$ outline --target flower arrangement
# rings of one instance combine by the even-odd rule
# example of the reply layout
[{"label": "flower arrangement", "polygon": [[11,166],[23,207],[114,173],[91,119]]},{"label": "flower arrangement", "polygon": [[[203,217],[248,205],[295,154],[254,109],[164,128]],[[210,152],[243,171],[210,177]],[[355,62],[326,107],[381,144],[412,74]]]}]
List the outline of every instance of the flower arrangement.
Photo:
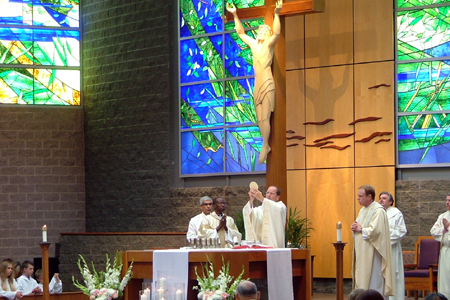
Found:
[{"label": "flower arrangement", "polygon": [[[122,258],[117,251],[112,268],[108,254],[106,254],[106,272],[101,271],[97,273],[94,265],[92,262],[92,273],[82,255],[81,254],[77,264],[84,280],[84,285],[80,283],[72,277],[73,284],[78,288],[86,295],[90,297],[90,300],[107,300],[118,299],[123,296],[123,291],[132,276],[132,262],[125,275],[121,280]],[[81,264],[82,261],[83,267]]]},{"label": "flower arrangement", "polygon": [[243,281],[242,276],[244,273],[244,265],[242,271],[238,277],[233,281],[234,277],[229,275],[229,260],[226,265],[222,256],[222,267],[216,279],[214,276],[214,267],[212,262],[208,258],[208,262],[203,266],[202,264],[202,271],[203,275],[201,278],[197,272],[197,267],[195,267],[195,273],[197,277],[198,285],[193,287],[194,290],[199,290],[198,299],[205,300],[220,300],[229,298],[233,299],[235,292],[236,288],[241,281]]}]

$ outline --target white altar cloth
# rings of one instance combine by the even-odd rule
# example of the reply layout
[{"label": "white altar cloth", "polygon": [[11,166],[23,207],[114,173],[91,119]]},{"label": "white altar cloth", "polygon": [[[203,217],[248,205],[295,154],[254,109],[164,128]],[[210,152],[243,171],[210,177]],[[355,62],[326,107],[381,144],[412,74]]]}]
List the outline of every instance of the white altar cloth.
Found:
[{"label": "white altar cloth", "polygon": [[[155,250],[153,253],[153,282],[159,282],[158,271],[163,272],[166,279],[166,290],[173,287],[174,283],[184,283],[185,288],[184,295],[184,299],[187,299],[189,252],[218,251],[216,252],[259,251],[267,251],[267,269],[268,279],[267,277],[268,286],[269,300],[294,300],[293,291],[291,249],[231,249],[221,248],[219,249],[185,249]],[[221,266],[216,266],[216,268],[221,268]]]}]

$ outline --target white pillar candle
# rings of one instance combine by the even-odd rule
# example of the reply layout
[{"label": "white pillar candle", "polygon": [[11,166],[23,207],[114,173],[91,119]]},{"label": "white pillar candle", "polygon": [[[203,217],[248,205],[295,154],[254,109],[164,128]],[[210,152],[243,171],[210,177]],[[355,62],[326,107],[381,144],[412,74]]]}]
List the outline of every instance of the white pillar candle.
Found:
[{"label": "white pillar candle", "polygon": [[145,300],[151,300],[150,293],[150,289],[148,288],[146,288],[144,292],[145,298]]},{"label": "white pillar candle", "polygon": [[143,300],[147,300],[147,298],[145,294],[145,293],[141,295],[140,299]]},{"label": "white pillar candle", "polygon": [[45,224],[42,228],[42,240],[44,243],[47,242],[47,227]]},{"label": "white pillar candle", "polygon": [[176,293],[176,300],[183,300],[183,292],[181,290],[177,290]]},{"label": "white pillar candle", "polygon": [[336,227],[337,229],[337,241],[338,243],[342,242],[342,237],[341,230],[342,226],[341,222],[338,222]]},{"label": "white pillar candle", "polygon": [[158,288],[157,292],[158,294],[158,298],[161,299],[159,300],[164,299],[164,289],[160,287],[161,288]]},{"label": "white pillar candle", "polygon": [[165,277],[161,277],[160,280],[160,289],[161,287],[164,291],[165,288],[166,277],[165,279]]}]

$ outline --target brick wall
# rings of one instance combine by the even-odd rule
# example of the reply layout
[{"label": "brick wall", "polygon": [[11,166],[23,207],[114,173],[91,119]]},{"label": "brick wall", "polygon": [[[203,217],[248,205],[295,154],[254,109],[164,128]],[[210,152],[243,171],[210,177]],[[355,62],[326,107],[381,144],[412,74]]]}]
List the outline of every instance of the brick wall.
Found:
[{"label": "brick wall", "polygon": [[[48,241],[53,244],[59,241],[59,232],[77,232],[84,231],[85,209],[84,184],[84,160],[83,117],[82,110],[78,108],[0,107],[0,241],[0,253],[2,258],[10,257],[17,260],[32,259],[41,255],[41,250],[38,244],[42,241],[41,228],[45,223],[48,227]],[[55,246],[51,246],[49,255],[54,256]]]},{"label": "brick wall", "polygon": [[170,54],[172,50],[170,41],[171,1],[152,1],[144,0],[136,1],[120,0],[112,2],[88,0],[83,2],[83,26],[84,33],[83,48],[85,123],[86,157],[86,230],[90,232],[113,232],[174,231],[175,227],[160,216],[167,216],[171,207],[168,190],[173,181],[172,142],[177,137],[171,133],[173,107],[170,89]]}]

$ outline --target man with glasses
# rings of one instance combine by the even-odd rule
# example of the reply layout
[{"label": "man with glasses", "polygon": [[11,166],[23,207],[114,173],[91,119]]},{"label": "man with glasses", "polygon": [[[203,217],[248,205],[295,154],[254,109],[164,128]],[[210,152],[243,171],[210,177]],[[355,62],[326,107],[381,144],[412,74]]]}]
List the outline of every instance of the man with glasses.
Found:
[{"label": "man with glasses", "polygon": [[209,196],[205,196],[201,198],[200,197],[199,203],[200,201],[200,207],[202,211],[203,212],[198,215],[197,215],[190,220],[187,233],[187,240],[194,239],[198,238],[198,231],[200,227],[205,216],[210,214],[212,210],[212,200]]},{"label": "man with glasses", "polygon": [[[249,194],[250,198],[248,203],[243,207],[243,213],[246,237],[246,240],[253,241],[261,241],[262,244],[276,248],[284,248],[285,246],[286,205],[280,200],[281,189],[276,186],[270,186],[267,190],[265,198],[260,191],[256,189],[250,189]],[[260,200],[263,204],[255,208],[254,202],[255,199]]]}]

